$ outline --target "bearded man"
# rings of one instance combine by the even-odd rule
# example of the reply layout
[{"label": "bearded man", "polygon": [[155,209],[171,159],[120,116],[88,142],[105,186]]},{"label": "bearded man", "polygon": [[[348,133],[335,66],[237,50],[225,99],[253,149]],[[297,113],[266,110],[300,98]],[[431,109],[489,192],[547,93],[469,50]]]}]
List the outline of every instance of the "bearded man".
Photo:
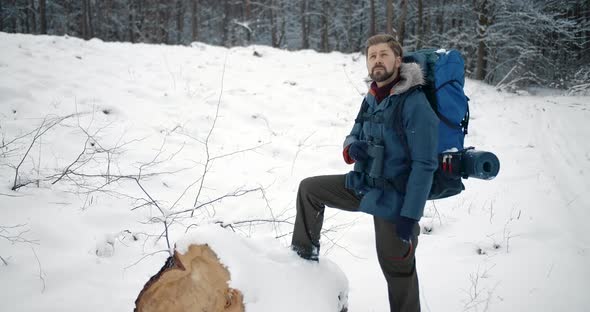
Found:
[{"label": "bearded man", "polygon": [[[343,143],[344,162],[354,164],[354,170],[346,174],[309,177],[300,182],[296,204],[297,213],[292,240],[292,248],[300,257],[313,261],[318,261],[320,246],[320,237],[325,206],[348,211],[361,211],[373,215],[376,246],[379,263],[388,285],[389,304],[391,312],[420,312],[419,289],[415,255],[420,229],[418,222],[422,216],[424,208],[432,183],[433,174],[437,167],[438,119],[420,87],[424,82],[423,74],[419,65],[412,63],[402,63],[403,50],[400,44],[391,35],[375,35],[366,41],[366,63],[369,76],[373,81],[352,130]],[[393,187],[398,176],[406,176],[403,190]],[[396,114],[396,107],[403,107],[401,114]],[[401,144],[400,135],[404,137],[408,144]],[[402,123],[404,127],[395,127],[395,122]],[[396,133],[396,129],[403,129],[403,133]],[[403,118],[394,120],[399,115]]]}]

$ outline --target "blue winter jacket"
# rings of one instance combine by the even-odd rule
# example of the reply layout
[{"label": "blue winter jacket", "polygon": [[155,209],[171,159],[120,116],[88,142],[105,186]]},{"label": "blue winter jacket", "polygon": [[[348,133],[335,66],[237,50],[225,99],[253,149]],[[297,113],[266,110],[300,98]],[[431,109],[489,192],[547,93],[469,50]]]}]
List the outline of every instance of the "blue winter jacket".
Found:
[{"label": "blue winter jacket", "polygon": [[[367,113],[371,115],[370,119],[363,121],[356,121],[350,134],[345,139],[344,148],[357,140],[364,140],[384,147],[381,178],[392,179],[409,171],[409,177],[404,194],[392,189],[376,187],[368,182],[370,168],[375,159],[371,157],[365,162],[356,162],[354,171],[349,172],[346,177],[346,187],[355,190],[362,198],[360,204],[361,211],[396,222],[400,215],[417,220],[422,217],[424,208],[432,183],[433,174],[438,165],[437,153],[438,137],[438,119],[421,89],[415,87],[424,84],[423,74],[418,64],[411,63],[402,63],[400,70],[401,80],[393,87],[390,95],[378,104],[373,94],[368,93],[365,99],[368,103]],[[410,151],[411,161],[407,161],[407,154],[396,132],[393,122],[393,111],[405,96],[405,102],[402,113],[403,127]],[[375,177],[372,171],[371,176]]]}]

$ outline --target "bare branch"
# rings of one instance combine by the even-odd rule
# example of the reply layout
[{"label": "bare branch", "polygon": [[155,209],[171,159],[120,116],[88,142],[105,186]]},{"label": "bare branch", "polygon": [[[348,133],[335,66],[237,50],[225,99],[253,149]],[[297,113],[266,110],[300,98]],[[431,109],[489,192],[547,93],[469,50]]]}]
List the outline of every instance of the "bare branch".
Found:
[{"label": "bare branch", "polygon": [[143,204],[139,205],[132,208],[131,211],[147,206],[152,205],[152,203],[148,201],[147,201]]},{"label": "bare branch", "polygon": [[[226,53],[222,70],[221,84],[219,97],[217,102],[215,115],[211,126],[204,142],[206,155],[206,160],[200,182],[200,184],[194,202],[193,206],[196,207],[202,191],[203,186],[207,173],[210,168],[210,160],[209,141],[218,119],[220,106],[223,93],[225,72],[226,70],[227,60],[228,54]],[[194,209],[191,213],[191,218],[194,214]]]},{"label": "bare branch", "polygon": [[[0,144],[0,149],[5,148],[9,145],[17,141],[27,137],[32,134],[36,132],[38,133],[39,132],[39,128],[35,128],[37,129],[34,129],[29,132],[15,138],[7,142],[3,142],[1,146]],[[89,113],[74,113],[76,114],[72,114],[54,119],[55,123],[46,129],[41,135],[54,126],[60,123],[64,120],[72,117],[87,114]],[[47,118],[47,115],[44,119],[44,122]]]},{"label": "bare branch", "polygon": [[[6,239],[13,244],[20,243],[37,244],[38,240],[30,240],[22,236],[30,231],[29,229],[23,230],[22,228],[28,224],[20,224],[12,226],[0,226],[0,238]],[[8,230],[17,230],[20,231],[16,234],[13,234]]]},{"label": "bare branch", "polygon": [[298,145],[297,144],[298,149],[296,153],[292,162],[291,169],[291,175],[293,174],[294,166],[300,152],[301,152],[302,148],[305,144],[308,139],[316,133],[316,130],[309,135],[302,141],[300,141]]},{"label": "bare branch", "polygon": [[223,158],[234,155],[240,153],[251,151],[253,151],[270,143],[267,142],[254,147],[245,149],[239,150],[225,154],[219,155],[220,156],[215,156],[210,158],[210,162],[214,161],[215,160]]},{"label": "bare branch", "polygon": [[15,197],[24,197],[23,195],[19,195],[11,194],[0,193],[0,196]]},{"label": "bare branch", "polygon": [[124,267],[125,270],[138,264],[146,258],[152,256],[156,255],[157,254],[165,252],[169,254],[170,254],[170,251],[168,250],[161,250],[151,253],[145,255],[138,260],[132,264],[128,266]]},{"label": "bare branch", "polygon": [[173,216],[189,212],[191,212],[191,216],[193,215],[194,211],[199,209],[204,206],[217,202],[225,198],[232,197],[239,197],[252,192],[259,191],[262,189],[260,188],[254,188],[256,189],[241,190],[237,190],[232,193],[226,194],[209,201],[202,203],[201,204],[194,207],[193,208],[180,211],[171,213],[170,216]]},{"label": "bare branch", "polygon": [[[265,200],[266,206],[269,210],[271,216],[273,220],[276,220],[272,207],[270,205],[268,198],[266,197],[266,193],[264,189],[265,188],[260,187],[263,199]],[[273,227],[275,231],[275,235],[277,236],[281,235],[279,233],[279,229],[275,222],[274,224],[273,222]]]},{"label": "bare branch", "polygon": [[39,277],[42,283],[42,293],[44,292],[46,288],[46,284],[44,276],[45,274],[42,269],[42,267],[38,256],[36,253],[34,248],[32,246],[31,249],[33,252],[37,261],[39,269]]},{"label": "bare branch", "polygon": [[191,188],[196,184],[203,179],[203,175],[196,180],[187,186],[182,193],[173,204],[171,208],[171,210],[175,208],[178,203],[184,196],[190,188]]},{"label": "bare branch", "polygon": [[169,239],[168,230],[168,223],[166,219],[167,219],[168,213],[164,211],[145,189],[141,184],[138,178],[137,178],[133,180],[135,180],[137,184],[144,193],[151,201],[160,211],[165,218],[162,222],[163,222],[165,229],[166,237],[166,241],[169,253],[172,255],[172,251]]},{"label": "bare branch", "polygon": [[46,119],[43,119],[41,126],[38,127],[37,130],[29,147],[22,158],[18,165],[16,166],[15,171],[14,183],[12,188],[13,192],[24,185],[17,185],[18,178],[20,166],[22,165],[28,154],[32,148],[35,142],[40,135],[40,133],[45,123]]},{"label": "bare branch", "polygon": [[[255,226],[269,223],[273,224],[273,226],[278,223],[282,223],[292,225],[294,225],[294,222],[290,221],[287,219],[282,220],[270,219],[252,219],[248,220],[245,220],[227,223],[223,221],[216,221],[215,224],[219,224],[221,227],[225,228],[229,226],[230,227],[248,226],[253,225]],[[194,224],[190,226],[196,226],[196,224]]]},{"label": "bare branch", "polygon": [[32,148],[37,140],[48,131],[63,121],[67,119],[78,115],[78,113],[74,113],[76,114],[71,114],[66,116],[60,117],[55,118],[47,122],[47,115],[43,120],[40,126],[35,130],[35,134],[27,150],[19,163],[15,168],[15,174],[14,183],[12,189],[14,191],[22,187],[31,183],[32,182],[18,183],[19,170],[21,166]]},{"label": "bare branch", "polygon": [[60,181],[68,172],[72,166],[78,162],[82,156],[86,153],[87,147],[90,138],[89,136],[84,144],[84,147],[82,151],[74,161],[64,169],[63,173],[54,181],[51,184],[53,185]]}]

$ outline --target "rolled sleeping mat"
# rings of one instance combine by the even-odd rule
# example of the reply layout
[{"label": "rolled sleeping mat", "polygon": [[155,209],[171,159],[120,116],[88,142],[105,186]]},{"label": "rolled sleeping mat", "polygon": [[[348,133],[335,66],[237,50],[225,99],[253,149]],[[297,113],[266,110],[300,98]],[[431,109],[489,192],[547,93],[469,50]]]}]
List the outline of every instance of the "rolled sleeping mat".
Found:
[{"label": "rolled sleeping mat", "polygon": [[494,154],[490,152],[474,150],[475,149],[468,149],[463,152],[462,161],[462,170],[464,175],[469,177],[486,180],[490,180],[496,177],[500,168],[500,163],[498,157]]}]

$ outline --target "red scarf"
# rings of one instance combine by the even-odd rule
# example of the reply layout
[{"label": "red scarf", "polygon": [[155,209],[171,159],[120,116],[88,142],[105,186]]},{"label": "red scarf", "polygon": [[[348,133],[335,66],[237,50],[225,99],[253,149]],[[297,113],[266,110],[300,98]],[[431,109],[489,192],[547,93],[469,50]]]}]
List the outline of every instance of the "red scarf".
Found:
[{"label": "red scarf", "polygon": [[378,104],[384,99],[391,94],[392,89],[394,85],[400,81],[400,75],[398,74],[397,78],[388,84],[381,87],[377,86],[376,82],[373,81],[370,87],[371,95],[372,93],[375,97]]}]

